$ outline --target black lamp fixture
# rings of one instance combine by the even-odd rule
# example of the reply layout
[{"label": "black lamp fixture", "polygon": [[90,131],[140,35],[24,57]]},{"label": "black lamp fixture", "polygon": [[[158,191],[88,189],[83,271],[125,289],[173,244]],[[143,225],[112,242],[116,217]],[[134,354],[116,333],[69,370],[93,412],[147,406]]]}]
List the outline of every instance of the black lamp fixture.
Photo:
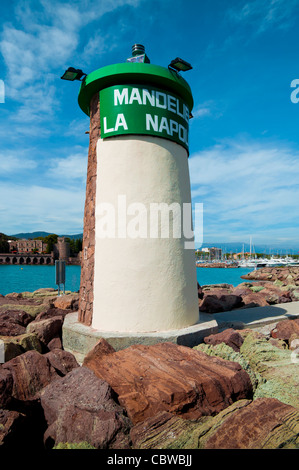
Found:
[{"label": "black lamp fixture", "polygon": [[186,71],[191,70],[192,68],[191,64],[182,59],[177,57],[178,58],[173,59],[168,66],[168,68],[177,71],[175,72]]},{"label": "black lamp fixture", "polygon": [[81,81],[85,78],[87,74],[86,74],[80,69],[76,69],[72,67],[69,67],[64,73],[61,78],[62,79],[70,81],[78,80]]}]

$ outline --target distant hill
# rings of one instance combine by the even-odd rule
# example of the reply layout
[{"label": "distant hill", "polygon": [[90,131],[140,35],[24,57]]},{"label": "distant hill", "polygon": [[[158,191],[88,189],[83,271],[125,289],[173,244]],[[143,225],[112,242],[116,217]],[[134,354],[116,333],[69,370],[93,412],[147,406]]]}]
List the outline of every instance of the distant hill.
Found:
[{"label": "distant hill", "polygon": [[[279,254],[279,255],[292,254],[299,254],[299,243],[285,244],[282,243],[278,244],[259,244],[255,245],[253,242],[252,249],[252,253],[262,253],[274,255]],[[242,242],[225,242],[221,243],[217,242],[215,243],[203,243],[201,248],[216,247],[221,248],[224,253],[238,253],[242,252],[244,245],[244,252],[250,252],[250,244]],[[31,239],[39,237],[45,237],[51,234],[53,232],[35,231],[37,232],[25,233],[20,233],[8,236],[8,238],[11,237],[27,239]],[[83,239],[83,233],[72,235],[58,235],[60,236],[67,237],[74,240],[79,239]]]},{"label": "distant hill", "polygon": [[[45,237],[51,234],[53,232],[35,231],[37,232],[25,233],[20,233],[12,235],[9,235],[9,237],[13,237],[23,239],[33,239],[39,237]],[[60,235],[58,236],[67,237],[71,239],[78,239],[83,238],[83,233],[79,234],[71,235]]]}]

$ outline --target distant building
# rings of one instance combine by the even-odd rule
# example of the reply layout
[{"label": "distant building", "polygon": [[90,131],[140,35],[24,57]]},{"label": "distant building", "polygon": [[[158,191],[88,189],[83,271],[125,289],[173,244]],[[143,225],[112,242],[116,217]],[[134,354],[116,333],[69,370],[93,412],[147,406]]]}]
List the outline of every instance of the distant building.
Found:
[{"label": "distant building", "polygon": [[69,261],[70,253],[70,246],[69,242],[67,242],[65,237],[58,237],[57,242],[58,243],[54,245],[54,255],[57,259],[68,262]]},{"label": "distant building", "polygon": [[[0,259],[0,263],[24,264],[53,264],[57,259],[62,260],[69,264],[75,264],[80,265],[81,263],[82,252],[71,256],[70,244],[65,237],[58,237],[57,242],[53,247],[53,251],[46,255],[47,243],[45,243],[41,240],[22,239],[14,240],[8,240],[9,248],[9,253],[7,259]],[[39,259],[44,257],[45,261]],[[38,257],[38,260],[34,259]]]},{"label": "distant building", "polygon": [[46,249],[46,244],[41,240],[33,240],[22,239],[18,240],[8,240],[9,246],[9,251],[11,252],[24,253],[31,253],[34,251],[39,253],[43,253]]},{"label": "distant building", "polygon": [[214,247],[210,247],[208,248],[202,248],[202,250],[201,251],[197,251],[197,254],[200,256],[202,254],[205,260],[207,258],[210,260],[220,260],[222,256],[222,249],[220,248]]}]

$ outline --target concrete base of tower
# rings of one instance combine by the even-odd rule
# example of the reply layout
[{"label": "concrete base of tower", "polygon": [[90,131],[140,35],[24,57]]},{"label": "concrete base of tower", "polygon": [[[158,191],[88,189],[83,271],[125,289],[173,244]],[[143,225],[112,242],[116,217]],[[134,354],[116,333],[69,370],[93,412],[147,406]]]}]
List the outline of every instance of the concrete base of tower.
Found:
[{"label": "concrete base of tower", "polygon": [[104,338],[116,351],[126,348],[134,344],[152,345],[162,342],[170,342],[190,347],[195,346],[202,342],[204,337],[218,332],[218,325],[216,320],[212,320],[206,315],[201,315],[200,319],[196,324],[182,329],[145,333],[135,333],[137,332],[128,333],[101,331],[95,329],[78,322],[78,312],[74,312],[66,315],[63,326],[62,334],[63,348],[74,355],[81,365],[85,356],[96,344],[100,338]]}]

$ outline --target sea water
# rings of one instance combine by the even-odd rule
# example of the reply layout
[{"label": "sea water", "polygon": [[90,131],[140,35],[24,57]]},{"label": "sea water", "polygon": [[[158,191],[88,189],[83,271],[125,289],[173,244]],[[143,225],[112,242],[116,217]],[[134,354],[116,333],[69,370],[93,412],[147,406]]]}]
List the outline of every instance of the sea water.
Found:
[{"label": "sea water", "polygon": [[253,271],[253,268],[196,268],[197,274],[197,280],[200,285],[218,284],[225,283],[233,285],[234,287],[243,282],[246,282],[241,276]]},{"label": "sea water", "polygon": [[[55,282],[55,265],[40,266],[32,265],[0,265],[0,294],[5,295],[14,292],[22,292],[27,291],[32,292],[41,288],[51,287],[57,289]],[[197,274],[197,280],[200,285],[227,283],[235,286],[245,281],[240,276],[252,271],[250,268],[196,268]],[[81,266],[66,265],[66,277],[65,290],[75,292],[79,290],[80,286],[80,278]]]},{"label": "sea water", "polygon": [[[8,293],[17,292],[26,292],[24,291],[32,292],[38,289],[50,287],[57,289],[58,287],[55,283],[55,266],[53,265],[40,266],[30,265],[0,265],[0,294],[5,295]],[[81,266],[67,265],[66,267],[65,290],[75,292],[79,290],[80,284],[80,276]],[[62,285],[59,287],[62,289]]]}]

